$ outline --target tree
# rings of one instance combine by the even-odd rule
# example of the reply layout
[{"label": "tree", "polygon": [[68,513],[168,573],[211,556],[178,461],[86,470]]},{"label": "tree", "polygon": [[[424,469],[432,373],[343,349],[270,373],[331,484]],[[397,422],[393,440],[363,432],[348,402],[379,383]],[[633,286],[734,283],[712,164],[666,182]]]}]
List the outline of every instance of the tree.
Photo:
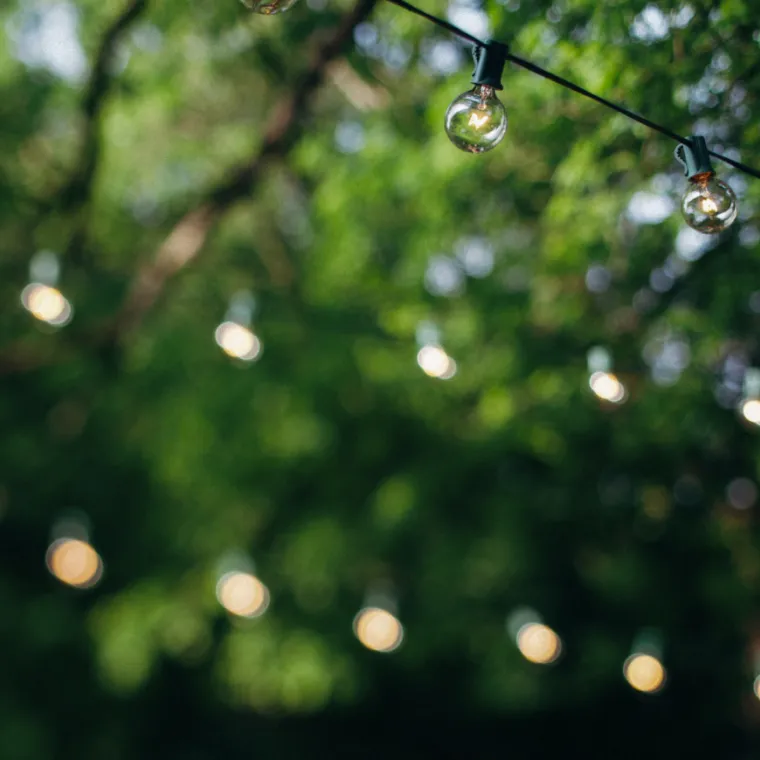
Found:
[{"label": "tree", "polygon": [[[735,414],[745,369],[757,361],[758,183],[716,165],[740,195],[741,219],[717,240],[688,234],[676,209],[684,184],[667,139],[518,68],[507,68],[503,98],[511,118],[506,140],[479,158],[456,151],[441,129],[447,103],[469,87],[470,51],[454,38],[385,2],[303,2],[281,17],[254,17],[237,3],[24,3],[13,0],[0,11],[8,43],[0,54],[3,107],[0,165],[2,411],[1,641],[7,658],[0,714],[5,756],[16,758],[239,755],[253,730],[258,747],[303,756],[291,724],[314,737],[375,710],[399,720],[433,698],[431,715],[504,722],[522,754],[579,739],[582,716],[598,714],[610,731],[598,740],[612,748],[633,725],[666,749],[749,748],[758,712],[752,695],[759,561],[756,523],[757,434]],[[757,145],[757,36],[750,3],[669,4],[519,1],[451,4],[452,19],[483,26],[523,56],[685,134],[704,133],[713,148],[750,158]],[[51,531],[72,509],[84,513],[106,572],[88,592],[64,588],[44,568]],[[76,310],[70,324],[56,330],[35,322],[18,304],[33,253],[58,253],[61,289]],[[226,616],[213,591],[228,552],[246,554],[272,594],[267,614],[245,624]],[[391,588],[407,636],[393,655],[369,654],[354,638],[350,624],[376,583]],[[661,630],[669,685],[662,695],[641,701],[622,679],[621,667],[640,628]],[[523,605],[534,607],[563,638],[564,657],[551,669],[524,661],[504,627],[508,615]],[[256,362],[231,361],[212,340],[235,292],[254,293],[253,328],[264,348]],[[621,405],[600,403],[588,389],[587,353],[606,346],[629,396]],[[448,381],[427,377],[414,360],[426,333],[456,359],[457,373]],[[484,722],[482,756],[497,752],[501,736]],[[543,719],[558,727],[557,735],[535,738]]]}]

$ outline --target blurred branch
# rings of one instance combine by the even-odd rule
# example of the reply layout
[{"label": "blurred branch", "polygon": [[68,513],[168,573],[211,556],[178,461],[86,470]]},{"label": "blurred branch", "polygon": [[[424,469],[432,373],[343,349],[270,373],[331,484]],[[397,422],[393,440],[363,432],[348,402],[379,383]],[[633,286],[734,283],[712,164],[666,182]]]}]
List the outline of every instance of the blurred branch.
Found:
[{"label": "blurred branch", "polygon": [[101,140],[99,117],[113,83],[111,72],[115,53],[122,36],[147,8],[148,4],[147,0],[130,0],[122,12],[105,31],[92,67],[92,71],[82,104],[82,110],[85,121],[80,157],[73,175],[57,194],[57,203],[62,210],[69,210],[77,206],[86,204],[90,196],[100,154]]},{"label": "blurred branch", "polygon": [[370,85],[356,72],[350,64],[343,60],[337,60],[330,65],[327,72],[332,84],[343,94],[353,107],[360,111],[368,111],[386,106],[389,101],[389,92],[383,87]]},{"label": "blurred branch", "polygon": [[293,90],[276,105],[265,130],[263,140],[252,158],[230,171],[222,182],[210,190],[196,207],[185,214],[175,225],[152,259],[140,267],[132,283],[114,328],[114,336],[117,340],[136,328],[161,295],[168,281],[198,256],[214,226],[237,201],[249,195],[259,180],[268,161],[272,158],[286,156],[303,131],[305,118],[313,96],[328,75],[330,65],[340,54],[352,37],[354,28],[369,16],[378,0],[357,0],[353,9],[345,15],[330,38],[316,48],[310,64]]}]

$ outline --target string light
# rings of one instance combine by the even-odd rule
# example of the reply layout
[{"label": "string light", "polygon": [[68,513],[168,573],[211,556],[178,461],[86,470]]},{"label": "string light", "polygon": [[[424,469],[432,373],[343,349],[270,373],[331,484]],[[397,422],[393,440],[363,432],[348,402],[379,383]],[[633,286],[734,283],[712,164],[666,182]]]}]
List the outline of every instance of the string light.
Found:
[{"label": "string light", "polygon": [[[494,41],[486,42],[445,20],[426,12],[404,0],[387,0],[393,4],[424,19],[475,45],[477,63],[485,56],[489,56],[488,71],[498,71],[495,83],[477,81],[478,67],[474,80],[476,84],[492,88],[473,91],[457,98],[450,108],[452,125],[450,130],[448,111],[446,121],[447,133],[457,147],[470,152],[484,152],[495,146],[503,137],[506,127],[506,114],[489,102],[492,95],[492,89],[501,89],[499,77],[505,61],[509,61],[533,73],[594,101],[680,143],[677,157],[682,163],[688,152],[702,153],[702,158],[714,157],[749,175],[760,178],[760,172],[738,161],[706,149],[702,138],[687,139],[674,131],[580,86],[508,51],[507,47]],[[687,223],[703,232],[714,233],[729,226],[736,217],[736,202],[732,191],[723,182],[707,180],[702,187],[700,179],[697,192],[684,198],[683,208]],[[288,10],[297,0],[242,0],[244,5],[253,11],[268,15]],[[480,104],[481,110],[489,111],[488,119],[477,113]],[[462,114],[462,124],[457,117],[455,125],[453,117]]]},{"label": "string light", "polygon": [[513,611],[507,619],[506,627],[510,635],[514,640],[520,652],[528,661],[538,664],[550,664],[554,662],[560,657],[562,650],[562,641],[558,634],[543,622],[540,615],[534,609],[522,607]]},{"label": "string light", "polygon": [[463,151],[474,153],[482,153],[492,149],[503,139],[509,123],[505,107],[495,95],[495,91],[503,89],[501,77],[505,62],[506,47],[494,41],[490,41],[484,48],[476,48],[476,67],[472,81],[475,87],[459,96],[451,103],[445,115],[445,130],[452,143]]},{"label": "string light", "polygon": [[231,571],[224,574],[217,583],[216,590],[216,596],[221,605],[230,613],[239,617],[254,618],[263,614],[269,606],[270,596],[267,587],[254,575],[247,572]]},{"label": "string light", "polygon": [[420,368],[430,377],[447,380],[455,376],[457,369],[457,364],[440,345],[441,336],[438,327],[431,321],[422,321],[416,327],[416,340],[419,347],[417,355],[417,362]]},{"label": "string light", "polygon": [[646,693],[654,693],[660,690],[665,682],[666,673],[663,664],[655,657],[648,654],[634,654],[625,661],[624,668],[624,674],[627,681],[634,689]]},{"label": "string light", "polygon": [[69,302],[58,289],[39,283],[31,283],[22,290],[21,301],[24,307],[37,319],[53,326],[59,327],[68,323],[73,315],[73,310]]},{"label": "string light", "polygon": [[517,645],[522,655],[531,662],[539,664],[550,664],[558,658],[562,649],[561,639],[550,627],[540,623],[529,623],[521,628],[517,636]]},{"label": "string light", "polygon": [[245,361],[253,361],[258,357],[261,351],[261,342],[250,329],[236,322],[226,321],[218,326],[215,331],[215,340],[228,356]]},{"label": "string light", "polygon": [[242,291],[232,296],[225,320],[215,329],[215,339],[217,344],[230,357],[248,362],[258,359],[262,350],[262,343],[250,328],[250,324],[255,306],[255,300],[249,292]]},{"label": "string light", "polygon": [[743,396],[739,404],[739,411],[746,421],[756,426],[760,426],[760,369],[754,368],[748,368],[745,373],[743,387]]},{"label": "string light", "polygon": [[403,627],[400,622],[392,613],[385,609],[377,607],[365,607],[356,615],[353,625],[354,633],[364,646],[374,651],[386,653],[391,652],[398,648],[402,643],[404,634]]},{"label": "string light", "polygon": [[435,345],[425,345],[418,351],[417,358],[417,362],[420,367],[428,376],[440,379],[449,379],[455,376],[457,367],[456,363],[446,352],[441,346]]},{"label": "string light", "polygon": [[613,404],[618,404],[626,401],[627,395],[625,387],[617,377],[609,371],[611,364],[611,357],[608,351],[602,347],[594,347],[589,352],[587,357],[588,367],[590,373],[589,386],[594,394],[599,398]]},{"label": "string light", "polygon": [[691,136],[689,145],[681,143],[675,150],[675,157],[683,165],[685,174],[690,181],[682,199],[681,207],[684,218],[689,226],[702,233],[713,234],[725,231],[735,220],[738,212],[736,196],[729,186],[715,177],[705,139],[700,136]]},{"label": "string light", "polygon": [[47,565],[51,573],[63,583],[81,589],[93,587],[102,577],[103,565],[100,557],[93,547],[86,541],[75,538],[59,538],[49,546],[46,556]]},{"label": "string light", "polygon": [[623,673],[626,680],[634,689],[644,693],[655,693],[662,689],[666,680],[666,671],[662,663],[662,643],[660,634],[652,629],[645,629],[637,635],[630,655],[626,660],[623,667]]},{"label": "string light", "polygon": [[21,302],[24,308],[28,311],[37,319],[53,326],[60,327],[71,321],[73,314],[73,310],[71,304],[55,286],[58,280],[60,269],[57,257],[52,251],[39,251],[30,262],[30,283],[21,291]]}]

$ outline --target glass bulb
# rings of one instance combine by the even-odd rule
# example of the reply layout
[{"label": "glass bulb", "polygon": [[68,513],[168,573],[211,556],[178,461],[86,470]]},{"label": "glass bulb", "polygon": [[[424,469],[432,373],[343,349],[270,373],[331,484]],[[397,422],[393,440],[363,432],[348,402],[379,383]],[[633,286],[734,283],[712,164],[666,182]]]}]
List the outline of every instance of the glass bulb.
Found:
[{"label": "glass bulb", "polygon": [[682,212],[688,225],[699,232],[710,234],[718,233],[728,228],[735,221],[737,214],[737,199],[732,189],[726,184],[718,179],[712,174],[701,174],[692,178],[682,200]]},{"label": "glass bulb", "polygon": [[496,96],[494,88],[486,85],[476,85],[473,89],[457,97],[450,105],[445,116],[445,127],[447,135],[454,145],[464,151],[474,153],[483,153],[495,147],[503,138],[507,129],[508,119],[505,107]]},{"label": "glass bulb", "polygon": [[272,15],[289,10],[298,0],[240,0],[251,11],[264,15]]}]

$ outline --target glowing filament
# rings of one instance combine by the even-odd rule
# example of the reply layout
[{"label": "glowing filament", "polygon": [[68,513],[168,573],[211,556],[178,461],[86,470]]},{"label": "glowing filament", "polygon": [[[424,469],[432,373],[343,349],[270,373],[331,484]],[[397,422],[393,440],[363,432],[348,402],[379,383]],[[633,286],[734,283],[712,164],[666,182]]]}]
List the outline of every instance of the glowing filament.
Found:
[{"label": "glowing filament", "polygon": [[477,128],[481,128],[489,123],[489,119],[488,114],[484,114],[480,115],[476,112],[472,112],[469,118],[469,125]]},{"label": "glowing filament", "polygon": [[714,199],[710,197],[703,197],[699,202],[700,209],[704,214],[712,216],[719,212],[719,208]]}]

